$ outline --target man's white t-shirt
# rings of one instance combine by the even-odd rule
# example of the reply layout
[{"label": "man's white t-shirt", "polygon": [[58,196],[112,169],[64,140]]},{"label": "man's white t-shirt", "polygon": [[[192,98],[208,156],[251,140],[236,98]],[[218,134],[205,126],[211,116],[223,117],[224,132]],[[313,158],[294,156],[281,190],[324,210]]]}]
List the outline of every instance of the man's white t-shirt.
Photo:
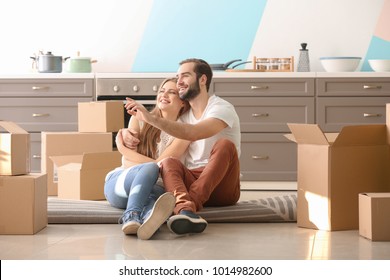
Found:
[{"label": "man's white t-shirt", "polygon": [[226,138],[233,142],[237,148],[238,156],[240,156],[241,150],[240,151],[241,135],[239,118],[232,104],[218,96],[212,95],[209,99],[204,112],[200,119],[196,119],[191,109],[179,118],[183,123],[195,124],[209,118],[215,118],[224,121],[227,125],[227,127],[212,137],[195,141],[190,144],[185,159],[185,165],[190,169],[194,169],[206,165],[210,156],[210,153],[215,142],[219,139]]}]

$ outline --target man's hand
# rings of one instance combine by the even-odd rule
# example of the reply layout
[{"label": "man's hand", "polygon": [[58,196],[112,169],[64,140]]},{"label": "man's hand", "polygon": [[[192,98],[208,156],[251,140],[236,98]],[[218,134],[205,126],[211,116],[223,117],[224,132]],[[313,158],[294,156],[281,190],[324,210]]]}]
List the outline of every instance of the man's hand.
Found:
[{"label": "man's hand", "polygon": [[140,142],[138,132],[131,128],[126,128],[128,129],[122,129],[120,130],[121,134],[122,142],[126,147],[132,150],[136,150],[139,143]]}]

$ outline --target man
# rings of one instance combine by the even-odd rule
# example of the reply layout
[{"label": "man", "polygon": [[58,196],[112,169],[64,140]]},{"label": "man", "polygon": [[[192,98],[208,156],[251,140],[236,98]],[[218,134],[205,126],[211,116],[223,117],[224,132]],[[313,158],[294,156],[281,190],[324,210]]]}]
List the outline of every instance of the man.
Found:
[{"label": "man", "polygon": [[188,59],[181,62],[177,73],[179,94],[181,99],[189,101],[191,109],[181,117],[179,122],[172,122],[150,114],[143,106],[133,101],[126,104],[128,113],[158,128],[175,137],[192,141],[188,149],[184,164],[179,159],[173,158],[168,158],[162,161],[160,169],[166,191],[174,193],[176,199],[176,204],[173,216],[169,219],[167,224],[170,230],[176,234],[199,233],[203,232],[207,226],[207,222],[195,213],[205,206],[222,206],[233,205],[238,201],[240,194],[240,170],[239,161],[241,136],[238,116],[232,104],[214,95],[210,96],[208,92],[212,78],[212,71],[208,63],[200,59]]}]

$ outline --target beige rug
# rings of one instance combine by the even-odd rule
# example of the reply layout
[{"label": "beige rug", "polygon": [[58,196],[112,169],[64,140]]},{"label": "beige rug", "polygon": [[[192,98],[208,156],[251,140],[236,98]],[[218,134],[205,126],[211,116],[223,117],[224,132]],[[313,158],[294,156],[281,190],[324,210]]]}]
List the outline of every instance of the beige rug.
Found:
[{"label": "beige rug", "polygon": [[[209,207],[205,208],[198,214],[211,223],[269,222],[296,222],[296,215],[297,197],[295,193],[287,193],[282,195],[275,193],[260,198],[249,200],[241,200],[236,205],[224,207]],[[122,214],[123,210],[112,207],[107,201],[71,200],[60,199],[55,197],[48,197],[48,220],[49,224],[101,224],[118,223],[118,220]]]}]

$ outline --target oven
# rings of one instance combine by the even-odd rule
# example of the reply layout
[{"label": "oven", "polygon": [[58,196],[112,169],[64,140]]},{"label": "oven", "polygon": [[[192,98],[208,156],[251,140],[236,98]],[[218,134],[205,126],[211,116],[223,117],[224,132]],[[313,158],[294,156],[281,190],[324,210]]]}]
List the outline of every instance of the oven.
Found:
[{"label": "oven", "polygon": [[[158,89],[160,84],[165,78],[99,78],[99,76],[96,80],[96,100],[100,101],[103,100],[123,100],[124,104],[126,103],[126,97],[130,97],[143,105],[150,110],[155,106],[156,102],[156,97]],[[129,120],[131,116],[126,112],[124,107],[124,122],[123,127],[127,127]]]},{"label": "oven", "polygon": [[[125,105],[126,101],[126,97],[130,97],[145,106],[149,111],[156,105],[156,97],[159,86],[164,79],[164,77],[158,78],[127,77],[126,77],[106,77],[107,75],[103,77],[96,76],[95,83],[96,101],[111,100],[122,100]],[[131,116],[126,111],[123,106],[123,127],[127,127]],[[113,148],[116,149],[115,137],[117,133],[113,133]],[[119,73],[118,76],[125,76]],[[113,76],[118,74],[109,74]]]}]

